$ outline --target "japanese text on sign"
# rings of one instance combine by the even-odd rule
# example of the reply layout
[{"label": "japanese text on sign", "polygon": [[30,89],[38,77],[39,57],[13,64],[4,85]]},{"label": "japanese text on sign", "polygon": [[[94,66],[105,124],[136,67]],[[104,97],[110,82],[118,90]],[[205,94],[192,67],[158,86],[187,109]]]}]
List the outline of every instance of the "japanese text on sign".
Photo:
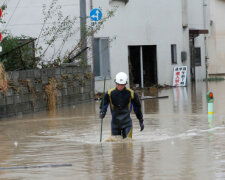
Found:
[{"label": "japanese text on sign", "polygon": [[177,67],[174,67],[173,80],[173,86],[187,86],[187,66],[181,66]]}]

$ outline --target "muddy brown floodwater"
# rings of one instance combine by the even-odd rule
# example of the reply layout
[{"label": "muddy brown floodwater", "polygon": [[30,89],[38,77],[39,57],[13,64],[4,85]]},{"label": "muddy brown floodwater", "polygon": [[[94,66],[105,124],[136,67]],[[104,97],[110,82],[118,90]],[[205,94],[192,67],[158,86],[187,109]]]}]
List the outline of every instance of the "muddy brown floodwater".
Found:
[{"label": "muddy brown floodwater", "polygon": [[[34,180],[38,179],[55,180],[91,179],[102,180],[114,179],[177,180],[206,180],[225,179],[225,89],[225,81],[216,83],[214,82],[208,84],[201,82],[181,88],[173,88],[159,91],[159,96],[169,96],[169,98],[144,100],[141,102],[143,110],[145,127],[144,131],[140,132],[138,122],[134,114],[132,114],[134,127],[133,137],[133,141],[123,141],[119,139],[115,142],[99,142],[100,136],[100,121],[98,117],[99,108],[99,102],[93,102],[65,108],[58,110],[56,114],[44,112],[1,120],[0,125],[0,179],[9,180]],[[207,113],[207,108],[206,93],[213,90],[215,99],[214,104],[214,119],[209,121]],[[107,139],[110,135],[110,121],[111,119],[109,109],[103,124],[103,140]],[[149,95],[147,91],[144,95]]]}]

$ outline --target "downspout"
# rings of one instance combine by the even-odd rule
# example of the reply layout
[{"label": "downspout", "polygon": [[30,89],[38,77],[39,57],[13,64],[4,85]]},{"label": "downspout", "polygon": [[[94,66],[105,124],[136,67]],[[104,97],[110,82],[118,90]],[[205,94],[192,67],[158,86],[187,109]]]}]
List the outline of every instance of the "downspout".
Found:
[{"label": "downspout", "polygon": [[[205,61],[206,75],[206,80],[208,77],[208,49],[207,36],[208,35],[204,34],[204,39],[205,53]],[[208,5],[207,6],[206,0],[203,0],[203,21],[204,29],[208,28],[206,25],[206,19],[207,21],[206,14],[207,9],[206,9]]]},{"label": "downspout", "polygon": [[[189,69],[190,64],[188,60],[189,58],[190,60],[190,47],[189,36],[190,38],[189,34],[188,19],[187,2],[187,0],[183,0],[181,1],[182,3],[182,21],[183,37],[183,48],[184,54],[186,51],[186,58],[183,59],[182,63],[183,63],[188,66]],[[188,73],[190,72],[189,70]],[[189,73],[188,76],[189,78]]]}]

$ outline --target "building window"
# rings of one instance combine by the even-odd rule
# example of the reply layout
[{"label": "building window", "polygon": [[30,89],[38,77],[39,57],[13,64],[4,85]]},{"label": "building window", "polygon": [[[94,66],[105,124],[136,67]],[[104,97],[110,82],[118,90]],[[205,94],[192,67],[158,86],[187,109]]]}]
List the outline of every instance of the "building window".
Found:
[{"label": "building window", "polygon": [[177,64],[177,51],[176,44],[172,44],[171,47],[171,58],[172,64]]},{"label": "building window", "polygon": [[100,80],[104,78],[105,76],[108,80],[110,77],[110,69],[109,52],[109,39],[107,38],[95,38],[94,41],[94,64],[95,68],[94,71],[96,79],[97,81],[98,79]]},{"label": "building window", "polygon": [[194,50],[194,56],[195,62],[195,66],[201,66],[201,48],[199,47],[195,47]]}]

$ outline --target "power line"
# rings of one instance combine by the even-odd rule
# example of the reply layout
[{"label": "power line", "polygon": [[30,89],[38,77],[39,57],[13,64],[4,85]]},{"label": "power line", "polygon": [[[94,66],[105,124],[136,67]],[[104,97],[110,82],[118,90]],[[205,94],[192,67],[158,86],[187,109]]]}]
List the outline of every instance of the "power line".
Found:
[{"label": "power line", "polygon": [[6,29],[13,16],[15,12],[18,7],[19,4],[21,0],[19,0],[13,12],[6,25],[5,28]]},{"label": "power line", "polygon": [[6,4],[6,1],[8,0],[5,0],[2,4],[2,5]]},{"label": "power line", "polygon": [[[25,8],[23,9],[32,8],[30,7],[35,8],[42,8],[43,6],[43,4],[39,5],[37,5],[33,6],[35,5],[25,6],[21,6],[17,8],[22,8],[20,9]],[[79,4],[74,4],[76,3],[72,4],[60,4],[61,7],[67,7],[70,6],[68,7],[72,6],[70,7],[79,6]],[[50,6],[45,6],[48,7]],[[12,6],[11,5],[11,7],[12,7]]]},{"label": "power line", "polygon": [[[38,25],[36,26],[41,25],[43,25],[43,23],[23,23],[19,24],[13,24],[7,25],[11,27],[14,26],[29,26]],[[53,22],[49,22],[44,24],[49,25],[53,24]],[[78,24],[79,22],[78,21],[74,24]],[[78,18],[78,17],[77,16],[77,18]]]}]

